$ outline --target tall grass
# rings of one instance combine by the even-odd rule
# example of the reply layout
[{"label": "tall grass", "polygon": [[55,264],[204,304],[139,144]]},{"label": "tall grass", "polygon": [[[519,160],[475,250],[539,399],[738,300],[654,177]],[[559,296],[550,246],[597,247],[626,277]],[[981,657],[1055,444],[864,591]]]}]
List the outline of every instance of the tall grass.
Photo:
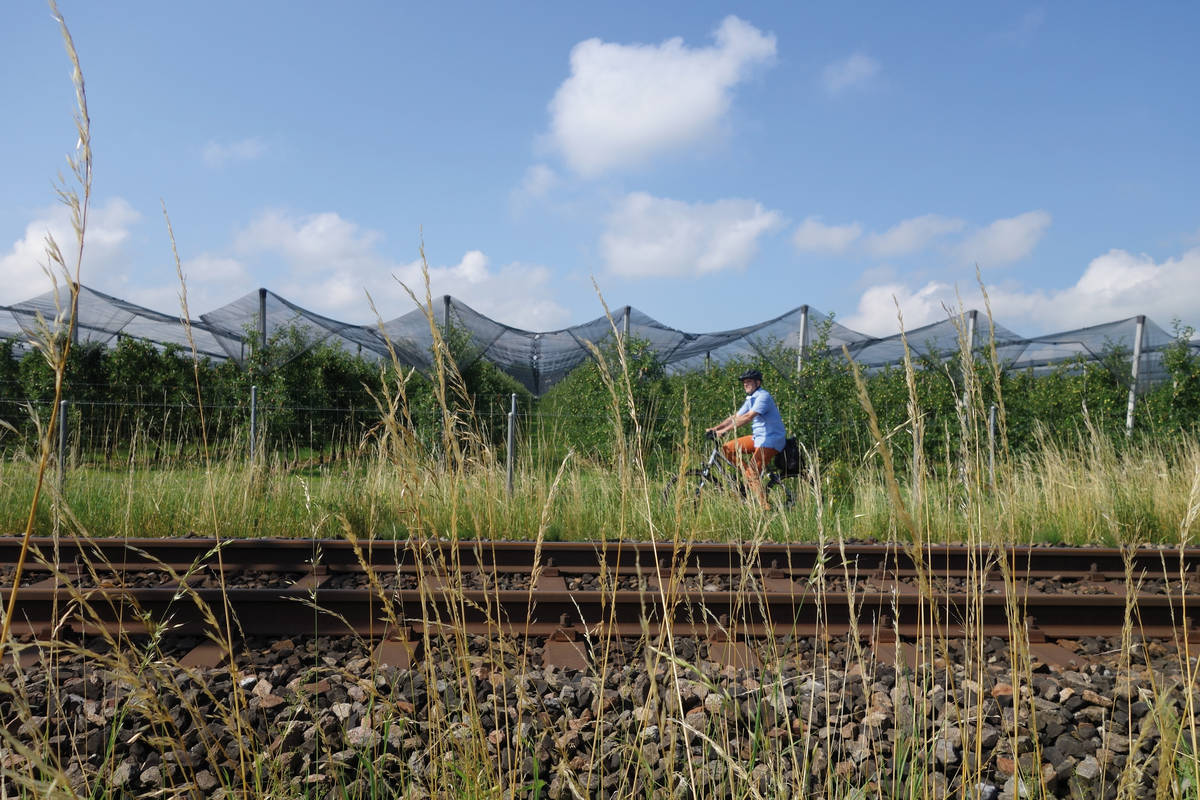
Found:
[{"label": "tall grass", "polygon": [[[189,457],[163,456],[156,465],[127,464],[118,470],[84,465],[68,469],[62,497],[80,524],[95,536],[311,536],[302,507],[306,491],[316,511],[330,519],[343,514],[362,538],[403,538],[420,533],[413,522],[416,511],[428,525],[444,530],[453,524],[464,538],[529,539],[538,529],[552,484],[563,462],[541,463],[518,454],[513,497],[508,497],[504,464],[494,451],[489,464],[477,460],[461,474],[445,471],[438,453],[423,449],[403,424],[385,433],[386,424],[375,432],[397,451],[381,462],[368,450],[358,450],[335,462],[312,465],[287,453],[267,453],[253,470],[241,454],[216,458],[206,470]],[[1109,545],[1146,543],[1175,544],[1190,505],[1191,480],[1200,464],[1200,444],[1193,440],[1118,448],[1084,433],[1072,444],[1047,443],[1035,452],[1019,455],[997,473],[997,485],[969,490],[957,472],[956,459],[908,473],[896,486],[901,502],[913,508],[927,537],[936,542],[1011,542]],[[819,541],[821,527],[839,529],[847,539],[886,540],[894,536],[893,501],[880,465],[866,460],[836,484],[822,473],[820,501],[806,481],[793,486],[800,499],[792,510],[759,518],[734,499],[715,497],[696,507],[659,502],[668,474],[635,475],[658,491],[638,494],[640,506],[634,508],[620,476],[608,464],[576,451],[563,469],[544,530],[548,539],[590,539],[601,535],[644,540],[685,524],[698,540],[747,540],[759,528],[772,541]],[[26,526],[37,463],[13,457],[0,463],[0,531],[19,532]],[[42,498],[33,519],[33,531],[45,535],[53,526],[53,498]],[[337,538],[340,528],[331,521],[320,525],[317,535]],[[975,519],[969,523],[963,509],[968,490]],[[384,501],[398,496],[410,501],[403,509]],[[702,454],[681,451],[693,467]],[[1198,533],[1194,520],[1186,526],[1189,536]]]},{"label": "tall grass", "polygon": [[[0,707],[0,797],[126,797],[136,777],[148,796],[557,798],[980,797],[998,772],[1010,796],[1134,797],[1148,790],[1160,798],[1197,797],[1196,662],[1182,634],[1172,675],[1149,670],[1150,646],[1139,643],[1135,586],[1145,577],[1130,573],[1127,622],[1114,660],[1114,693],[1147,704],[1150,725],[1112,714],[1100,720],[1107,743],[1119,728],[1130,753],[1153,738],[1154,782],[1144,761],[1131,757],[1117,772],[1062,780],[1044,765],[1038,717],[1049,712],[1035,670],[1018,568],[1001,555],[1004,544],[1045,540],[1080,543],[1163,544],[1163,576],[1184,587],[1181,552],[1193,542],[1200,516],[1200,445],[1117,449],[1095,434],[1013,459],[1001,444],[994,483],[989,473],[983,389],[973,368],[950,373],[960,399],[954,420],[928,420],[918,402],[911,357],[905,361],[909,399],[906,429],[915,453],[905,476],[892,432],[881,430],[864,381],[857,382],[874,444],[850,478],[826,475],[815,452],[797,510],[764,514],[732,499],[710,498],[698,505],[661,496],[665,476],[650,473],[622,335],[613,356],[594,350],[608,394],[614,458],[610,464],[576,452],[555,463],[522,462],[512,498],[499,452],[480,431],[465,387],[434,315],[426,279],[423,307],[434,339],[434,381],[442,422],[437,448],[424,447],[414,434],[406,393],[412,374],[392,359],[376,398],[381,420],[342,462],[314,471],[273,459],[206,458],[202,467],[166,463],[157,469],[75,470],[60,497],[41,498],[53,424],[43,433],[38,460],[0,465],[0,524],[26,533],[60,529],[82,536],[298,536],[313,539],[313,562],[321,563],[320,539],[342,537],[357,545],[365,568],[372,548],[408,548],[420,564],[424,613],[395,607],[383,575],[366,568],[377,594],[381,637],[409,642],[417,624],[425,657],[403,670],[385,664],[374,641],[358,640],[347,649],[315,635],[271,646],[295,653],[292,671],[259,666],[258,642],[244,640],[226,605],[214,609],[185,587],[175,601],[199,605],[224,667],[189,667],[168,623],[147,621],[115,634],[98,625],[93,596],[48,553],[35,553],[70,597],[54,633],[14,638],[5,619]],[[592,661],[553,698],[543,692],[547,676],[520,630],[485,603],[494,634],[480,639],[461,632],[468,609],[462,565],[444,559],[435,539],[483,547],[501,538],[592,540],[604,561],[630,540],[649,540],[675,562],[659,558],[637,641],[624,641],[598,630],[580,632]],[[682,599],[686,554],[698,541],[737,540],[751,551],[769,541],[814,541],[844,550],[852,539],[883,539],[907,550],[918,565],[919,623],[915,641],[901,642],[896,616],[837,630],[826,613],[836,590],[855,604],[860,577],[849,563],[838,575],[821,562],[795,591],[819,609],[817,636],[782,627],[752,647],[744,640],[741,614],[705,619],[711,642],[683,639],[662,622]],[[980,547],[962,609],[947,608],[924,544],[955,540]],[[1006,587],[1009,633],[1006,656],[998,653],[982,628],[982,601],[988,574],[999,571]],[[82,199],[71,201],[82,251],[90,167],[82,77],[64,24],[80,105]],[[960,448],[931,465],[919,458],[927,424],[958,425]],[[710,664],[702,651],[724,644],[762,669]],[[734,577],[744,609],[759,603],[760,576],[747,570]],[[68,341],[47,328],[44,348],[61,378]],[[682,447],[675,458],[680,475],[696,457]],[[592,697],[579,717],[567,693]],[[67,636],[66,626],[87,628],[92,636]],[[950,624],[963,626],[965,638],[949,638]],[[711,421],[684,419],[685,430]]]}]

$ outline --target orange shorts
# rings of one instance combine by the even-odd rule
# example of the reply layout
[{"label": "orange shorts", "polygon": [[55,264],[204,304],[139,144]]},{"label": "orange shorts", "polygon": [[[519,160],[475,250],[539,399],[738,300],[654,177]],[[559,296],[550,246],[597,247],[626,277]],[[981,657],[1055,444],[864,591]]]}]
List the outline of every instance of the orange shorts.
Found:
[{"label": "orange shorts", "polygon": [[[752,436],[746,435],[725,443],[723,449],[725,456],[734,463],[738,463],[737,454],[749,454],[749,457],[742,460],[742,467],[747,477],[756,479],[761,472],[776,454],[777,450],[767,447],[756,447]],[[753,465],[753,477],[751,473],[751,465]]]}]

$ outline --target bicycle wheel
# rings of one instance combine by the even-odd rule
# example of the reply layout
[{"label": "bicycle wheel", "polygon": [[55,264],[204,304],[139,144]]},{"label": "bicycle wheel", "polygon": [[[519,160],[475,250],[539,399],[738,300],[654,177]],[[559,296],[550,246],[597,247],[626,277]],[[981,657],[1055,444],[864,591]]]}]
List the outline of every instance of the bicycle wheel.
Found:
[{"label": "bicycle wheel", "polygon": [[786,510],[792,508],[795,502],[795,495],[785,479],[775,472],[771,471],[762,476],[763,486],[767,494],[768,502],[773,509],[780,510]]}]

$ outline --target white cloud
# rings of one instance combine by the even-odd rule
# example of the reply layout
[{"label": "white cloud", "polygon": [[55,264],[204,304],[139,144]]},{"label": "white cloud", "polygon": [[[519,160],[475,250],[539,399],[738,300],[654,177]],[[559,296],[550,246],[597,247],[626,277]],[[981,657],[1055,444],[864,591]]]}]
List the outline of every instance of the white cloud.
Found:
[{"label": "white cloud", "polygon": [[950,218],[935,214],[929,214],[903,221],[881,234],[872,234],[866,238],[865,243],[868,251],[877,256],[886,257],[909,254],[923,249],[934,240],[963,229],[966,223],[960,219]]},{"label": "white cloud", "polygon": [[298,272],[365,272],[384,265],[384,261],[375,249],[383,237],[380,233],[363,229],[332,211],[296,217],[275,209],[266,212],[237,234],[234,244],[236,251],[246,254],[268,252],[282,255],[292,270]]},{"label": "white cloud", "polygon": [[546,164],[541,163],[530,166],[526,171],[519,185],[510,192],[509,202],[511,211],[516,214],[522,213],[528,206],[537,201],[546,199],[552,192],[562,184],[562,180],[556,171]]},{"label": "white cloud", "polygon": [[559,185],[560,181],[559,177],[553,169],[545,164],[538,163],[528,168],[523,178],[518,191],[523,196],[533,199],[542,198]]},{"label": "white cloud", "polygon": [[1022,259],[1030,254],[1044,235],[1052,220],[1050,213],[1041,210],[1028,212],[1011,218],[996,220],[986,227],[970,235],[959,245],[958,250],[961,260],[970,263],[978,263],[984,268],[1006,264]]},{"label": "white cloud", "polygon": [[253,137],[236,141],[223,143],[212,140],[206,143],[202,151],[203,160],[207,166],[217,168],[225,166],[230,163],[252,161],[262,156],[266,151],[266,146],[260,139]]},{"label": "white cloud", "polygon": [[861,294],[856,312],[841,322],[852,329],[874,336],[888,336],[898,332],[897,302],[903,314],[905,330],[910,330],[948,317],[943,305],[956,309],[957,305],[953,287],[939,282],[931,282],[916,290],[898,282],[870,287]]},{"label": "white cloud", "polygon": [[[13,244],[8,252],[0,257],[0,304],[12,304],[26,300],[50,290],[53,285],[41,266],[48,263],[45,251],[46,235],[53,236],[73,273],[77,247],[69,210],[61,204],[47,209],[27,225],[24,236]],[[89,213],[80,279],[83,284],[102,290],[110,290],[122,281],[122,271],[128,268],[126,248],[132,228],[142,217],[128,202],[120,198],[113,198],[102,204],[94,204]]]},{"label": "white cloud", "polygon": [[[333,212],[295,216],[277,210],[264,213],[237,236],[234,249],[251,256],[266,256],[285,268],[279,285],[269,287],[301,306],[338,318],[369,322],[368,291],[385,320],[412,311],[413,302],[398,280],[410,287],[420,300],[425,292],[420,261],[399,263],[380,252],[381,233],[363,228]],[[485,254],[473,249],[453,266],[429,266],[431,296],[449,294],[502,323],[534,330],[553,329],[567,324],[567,311],[553,299],[549,270],[544,267],[514,263],[494,269]]]},{"label": "white cloud", "polygon": [[759,237],[781,226],[784,220],[777,212],[767,210],[753,200],[725,199],[710,203],[690,204],[672,199],[658,198],[641,192],[628,195],[618,204],[608,219],[608,227],[601,239],[602,255],[608,270],[616,274],[631,277],[667,276],[674,277],[701,275],[729,269],[743,269],[757,253]]},{"label": "white cloud", "polygon": [[[245,293],[257,285],[243,263],[235,258],[208,254],[201,255],[183,260],[182,267],[187,289],[189,311],[193,318],[220,306]],[[139,305],[168,314],[180,314],[182,309],[180,293],[182,289],[175,273],[172,269],[169,274],[164,273],[165,283],[153,284],[142,281],[129,281],[119,289],[119,296]]]},{"label": "white cloud", "polygon": [[[1200,246],[1159,264],[1152,257],[1115,249],[1092,260],[1074,285],[1058,290],[1033,289],[1005,286],[987,288],[994,318],[1000,324],[1027,335],[1075,329],[1145,314],[1169,331],[1172,318],[1194,326],[1200,326]],[[958,308],[954,286],[934,280],[917,289],[899,282],[871,287],[862,293],[856,312],[844,321],[851,328],[878,335],[889,335],[897,332],[894,295],[903,309],[907,329],[946,318],[943,306]],[[975,284],[961,288],[963,304],[968,308],[984,309],[984,300]]]},{"label": "white cloud", "polygon": [[826,89],[830,94],[837,95],[849,89],[864,85],[880,71],[880,64],[876,60],[861,52],[857,52],[844,59],[831,63],[824,68],[822,75],[823,83]]},{"label": "white cloud", "polygon": [[845,251],[860,238],[863,229],[861,224],[857,222],[845,225],[826,225],[817,217],[809,216],[798,226],[793,236],[793,244],[800,252],[817,252],[840,253]]},{"label": "white cloud", "polygon": [[591,38],[576,45],[570,55],[571,75],[560,86],[550,104],[550,139],[574,171],[590,178],[613,168],[640,164],[651,157],[706,138],[714,132],[730,108],[732,89],[744,79],[752,66],[770,61],[776,53],[776,38],[731,15],[715,30],[715,46],[690,49],[677,37],[656,45],[623,45]]}]

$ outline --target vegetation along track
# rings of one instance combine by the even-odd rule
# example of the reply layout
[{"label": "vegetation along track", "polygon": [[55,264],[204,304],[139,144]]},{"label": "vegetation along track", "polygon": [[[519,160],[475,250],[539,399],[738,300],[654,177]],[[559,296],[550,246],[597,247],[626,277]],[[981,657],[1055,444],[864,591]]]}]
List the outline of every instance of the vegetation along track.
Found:
[{"label": "vegetation along track", "polygon": [[[1033,652],[1048,663],[1070,657],[1054,640],[1117,635],[1128,625],[1143,639],[1199,638],[1189,610],[1200,604],[1200,550],[1015,547],[1002,551],[953,546],[910,547],[876,544],[830,546],[694,544],[678,550],[664,543],[589,543],[243,540],[35,539],[15,608],[13,631],[42,638],[51,632],[144,634],[156,626],[184,636],[231,626],[235,636],[357,635],[379,640],[392,660],[407,666],[427,634],[451,632],[499,635],[538,641],[543,661],[582,668],[599,639],[614,637],[687,636],[706,639],[711,660],[752,667],[748,640],[853,635],[879,643],[976,635],[1010,638],[1017,618]],[[7,604],[19,540],[0,538],[0,570]]]}]

